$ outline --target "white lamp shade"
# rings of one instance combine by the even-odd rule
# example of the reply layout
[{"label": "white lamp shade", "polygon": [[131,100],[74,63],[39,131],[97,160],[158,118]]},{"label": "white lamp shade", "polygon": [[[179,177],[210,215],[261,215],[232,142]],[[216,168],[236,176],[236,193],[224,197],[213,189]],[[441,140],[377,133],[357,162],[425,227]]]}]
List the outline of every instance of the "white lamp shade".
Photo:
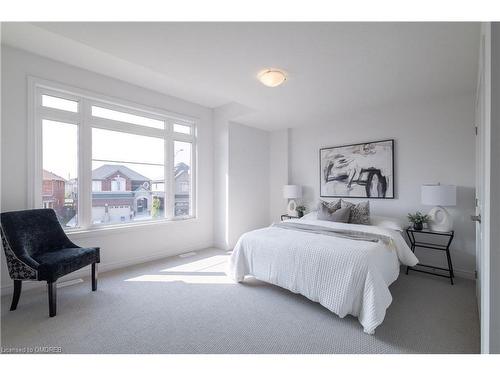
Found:
[{"label": "white lamp shade", "polygon": [[421,202],[423,205],[436,206],[456,206],[456,185],[422,185],[421,190]]},{"label": "white lamp shade", "polygon": [[301,198],[302,194],[302,187],[299,185],[284,185],[283,192],[283,197],[286,199],[292,199]]}]

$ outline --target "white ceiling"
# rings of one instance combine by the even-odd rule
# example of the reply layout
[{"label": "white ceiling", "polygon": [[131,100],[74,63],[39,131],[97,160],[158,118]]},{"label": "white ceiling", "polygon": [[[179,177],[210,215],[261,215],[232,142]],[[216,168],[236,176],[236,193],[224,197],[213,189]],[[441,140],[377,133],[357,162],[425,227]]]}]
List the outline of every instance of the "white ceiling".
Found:
[{"label": "white ceiling", "polygon": [[[210,107],[215,107],[235,102],[253,110],[237,121],[268,130],[304,126],[312,122],[326,122],[341,114],[428,97],[471,93],[475,90],[479,41],[479,24],[475,23],[111,23],[3,23],[2,38],[4,43],[30,50],[36,53],[108,75]],[[256,80],[257,71],[267,67],[283,68],[289,75],[288,82],[277,88],[267,88]]]}]

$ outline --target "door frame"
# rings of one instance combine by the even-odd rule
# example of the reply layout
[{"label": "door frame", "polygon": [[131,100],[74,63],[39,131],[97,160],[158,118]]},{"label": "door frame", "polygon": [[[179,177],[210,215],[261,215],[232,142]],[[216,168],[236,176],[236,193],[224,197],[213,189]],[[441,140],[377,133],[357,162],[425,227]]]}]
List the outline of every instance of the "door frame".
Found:
[{"label": "door frame", "polygon": [[477,295],[480,320],[481,353],[489,353],[490,335],[490,210],[491,140],[491,23],[486,22],[481,24],[479,61],[478,68],[478,77],[475,106],[475,118],[476,138],[475,142],[476,152],[476,188],[480,193],[476,192],[476,198],[480,197],[476,202],[476,214],[481,214],[481,224],[476,224],[476,267],[478,274],[477,287],[476,291]]}]

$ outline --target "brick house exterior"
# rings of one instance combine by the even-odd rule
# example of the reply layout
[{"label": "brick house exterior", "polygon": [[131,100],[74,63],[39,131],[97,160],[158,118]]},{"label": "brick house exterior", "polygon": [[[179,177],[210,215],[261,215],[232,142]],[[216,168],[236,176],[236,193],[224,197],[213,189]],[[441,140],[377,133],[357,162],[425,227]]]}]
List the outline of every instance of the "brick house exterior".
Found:
[{"label": "brick house exterior", "polygon": [[[109,223],[126,222],[139,217],[151,215],[151,210],[153,195],[150,179],[123,165],[118,165],[106,164],[92,171],[92,217],[94,223]],[[163,202],[163,195],[161,199]]]},{"label": "brick house exterior", "polygon": [[63,216],[64,212],[65,198],[65,190],[66,180],[63,178],[47,170],[43,170],[42,195],[42,203],[44,208],[50,208],[54,209],[59,216]]},{"label": "brick house exterior", "polygon": [[[92,171],[92,220],[94,224],[116,223],[148,219],[155,217],[163,217],[165,208],[164,180],[154,181],[123,165],[105,164]],[[46,182],[44,178],[44,190],[47,202],[57,202],[61,212],[69,213],[70,201],[77,203],[77,178],[66,182],[58,176],[51,174],[51,180],[48,175]],[[191,213],[190,201],[191,189],[191,182],[190,167],[182,162],[175,166],[175,187],[174,216],[185,216]],[[53,198],[53,191],[58,191],[58,199]],[[65,189],[66,191],[66,208],[63,212],[65,203]],[[72,217],[77,213],[74,209]]]}]

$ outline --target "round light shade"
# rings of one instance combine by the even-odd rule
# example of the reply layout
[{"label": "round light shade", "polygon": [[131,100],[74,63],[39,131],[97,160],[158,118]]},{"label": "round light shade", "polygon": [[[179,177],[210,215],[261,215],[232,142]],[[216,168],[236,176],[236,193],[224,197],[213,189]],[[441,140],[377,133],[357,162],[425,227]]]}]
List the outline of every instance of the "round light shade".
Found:
[{"label": "round light shade", "polygon": [[278,86],[284,82],[287,78],[285,72],[275,69],[267,69],[262,71],[258,74],[258,78],[263,85],[270,87],[274,87]]},{"label": "round light shade", "polygon": [[456,206],[456,185],[422,185],[421,190],[421,202],[423,205],[436,206]]},{"label": "round light shade", "polygon": [[302,195],[302,187],[299,185],[284,185],[283,192],[283,197],[286,199],[293,199],[300,198]]}]

